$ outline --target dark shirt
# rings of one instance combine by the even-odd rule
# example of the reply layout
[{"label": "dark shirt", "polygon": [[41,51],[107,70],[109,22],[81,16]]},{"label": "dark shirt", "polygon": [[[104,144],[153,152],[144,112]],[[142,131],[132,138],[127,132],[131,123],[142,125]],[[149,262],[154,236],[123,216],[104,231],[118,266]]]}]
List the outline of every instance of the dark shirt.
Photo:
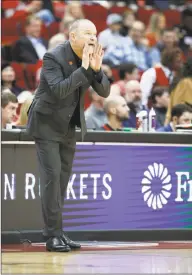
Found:
[{"label": "dark shirt", "polygon": [[[78,89],[78,103],[73,114],[71,119],[70,122],[71,125],[77,125],[79,128],[81,124],[80,121],[80,89]],[[97,82],[101,82],[102,78],[102,72],[100,69],[100,71],[96,73],[93,71],[94,76],[97,81]],[[77,67],[80,68],[82,64],[82,60],[77,56],[73,50],[72,50],[76,61]],[[86,69],[82,67],[82,68],[89,79],[90,76],[88,74]]]}]

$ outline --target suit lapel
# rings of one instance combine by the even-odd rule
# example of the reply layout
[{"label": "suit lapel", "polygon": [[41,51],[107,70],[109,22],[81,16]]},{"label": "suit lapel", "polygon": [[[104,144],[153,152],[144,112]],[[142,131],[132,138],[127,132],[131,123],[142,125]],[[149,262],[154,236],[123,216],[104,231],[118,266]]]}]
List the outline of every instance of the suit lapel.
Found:
[{"label": "suit lapel", "polygon": [[39,59],[38,55],[34,47],[33,46],[32,42],[30,41],[31,40],[26,37],[25,42],[28,46],[31,52],[33,52],[36,56],[37,59]]},{"label": "suit lapel", "polygon": [[77,65],[75,57],[69,41],[67,41],[66,44],[65,53],[66,59],[66,63],[67,63],[70,74],[76,70],[77,70]]}]

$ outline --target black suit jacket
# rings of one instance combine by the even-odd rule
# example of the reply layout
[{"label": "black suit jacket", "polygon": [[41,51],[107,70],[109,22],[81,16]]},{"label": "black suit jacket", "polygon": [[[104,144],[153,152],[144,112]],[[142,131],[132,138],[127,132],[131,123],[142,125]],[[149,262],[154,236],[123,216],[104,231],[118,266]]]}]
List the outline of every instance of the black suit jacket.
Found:
[{"label": "black suit jacket", "polygon": [[101,70],[100,75],[100,82],[97,81],[94,71],[90,68],[86,71],[83,67],[77,68],[77,60],[68,40],[65,43],[61,44],[44,55],[43,63],[40,80],[40,83],[36,91],[34,100],[33,101],[28,112],[28,123],[27,128],[29,133],[34,137],[58,141],[62,140],[67,133],[70,121],[74,114],[75,110],[79,110],[80,121],[82,133],[82,140],[86,132],[86,126],[84,114],[84,95],[86,90],[91,86],[101,97],[108,97],[110,90],[110,84],[106,75]]},{"label": "black suit jacket", "polygon": [[[36,51],[28,37],[23,36],[25,37],[21,37],[15,44],[12,49],[12,59],[17,62],[24,63],[36,64],[39,59],[39,58]],[[48,43],[44,40],[42,38],[42,43],[43,43],[46,49],[47,49]]]}]

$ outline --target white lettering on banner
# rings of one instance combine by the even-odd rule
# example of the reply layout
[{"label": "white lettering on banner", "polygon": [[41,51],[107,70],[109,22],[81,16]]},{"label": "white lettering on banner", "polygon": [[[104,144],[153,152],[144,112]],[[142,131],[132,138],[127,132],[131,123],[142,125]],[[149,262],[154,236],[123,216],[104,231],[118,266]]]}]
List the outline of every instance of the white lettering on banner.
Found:
[{"label": "white lettering on banner", "polygon": [[[97,189],[98,183],[98,179],[102,177],[101,176],[100,174],[80,174],[79,193],[79,199],[84,200],[90,199],[90,197],[86,194],[85,193],[85,189],[87,189],[87,186],[84,181],[86,180],[84,179],[92,178],[93,180],[93,199],[97,199],[98,195],[98,187]],[[108,190],[106,191],[102,191],[101,193],[103,198],[106,200],[110,199],[112,195],[112,191],[111,187],[108,182],[112,182],[112,177],[111,175],[107,173],[106,175],[105,173],[102,179],[102,185]],[[66,198],[69,199],[77,199],[77,196],[75,195],[75,191],[76,189],[77,191],[77,185],[76,188],[74,191],[74,187],[73,185],[76,178],[76,174],[73,174],[69,182],[67,189],[67,193]]]},{"label": "white lettering on banner", "polygon": [[106,188],[108,191],[108,195],[106,195],[105,191],[102,191],[103,198],[106,200],[110,199],[112,195],[112,189],[108,183],[106,182],[107,178],[109,182],[112,182],[112,178],[110,174],[105,174],[103,178],[103,184]]},{"label": "white lettering on banner", "polygon": [[9,180],[8,174],[4,174],[4,200],[7,200],[8,198],[8,194],[9,192],[9,196],[11,200],[14,200],[16,198],[15,193],[16,189],[15,191],[15,174],[11,174],[11,183]]},{"label": "white lettering on banner", "polygon": [[101,177],[101,175],[99,174],[91,174],[90,177],[93,178],[94,182],[93,180],[93,199],[96,199],[97,197],[97,179]]},{"label": "white lettering on banner", "polygon": [[76,173],[75,175],[74,173],[69,181],[67,189],[67,199],[70,199],[70,194],[71,194],[73,199],[76,199],[75,193],[73,189],[73,184],[76,177]]},{"label": "white lettering on banner", "polygon": [[34,199],[35,199],[35,194],[34,189],[36,180],[34,175],[30,173],[26,173],[25,180],[25,199],[29,199],[29,193],[31,194],[31,198]]},{"label": "white lettering on banner", "polygon": [[[188,180],[190,179],[190,175],[189,172],[177,172],[175,173],[177,176],[177,196],[175,200],[177,202],[182,202],[185,200],[182,197],[182,191],[187,192],[189,188],[189,196],[187,200],[188,202],[192,202],[192,180]],[[184,178],[182,182],[182,179],[184,176],[185,177],[185,181]]]},{"label": "white lettering on banner", "polygon": [[85,200],[89,199],[88,198],[88,195],[84,195],[83,193],[83,189],[86,189],[87,187],[88,186],[84,184],[83,179],[88,178],[88,174],[80,174],[80,199]]}]

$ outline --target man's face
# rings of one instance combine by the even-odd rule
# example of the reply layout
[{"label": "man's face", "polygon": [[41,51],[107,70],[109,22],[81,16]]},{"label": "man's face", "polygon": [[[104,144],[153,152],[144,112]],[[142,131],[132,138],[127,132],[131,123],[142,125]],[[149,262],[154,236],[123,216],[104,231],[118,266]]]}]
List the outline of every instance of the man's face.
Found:
[{"label": "man's face", "polygon": [[132,85],[127,87],[126,90],[125,99],[127,102],[128,103],[136,103],[141,101],[141,89],[139,83],[138,84]]},{"label": "man's face", "polygon": [[41,21],[36,19],[32,19],[30,25],[27,26],[26,29],[27,34],[33,37],[38,38],[40,37],[41,33],[41,29],[42,25]]},{"label": "man's face", "polygon": [[169,100],[170,100],[169,95],[169,93],[167,92],[165,92],[161,95],[163,96],[156,96],[156,107],[162,108],[165,107],[163,108],[168,108]]},{"label": "man's face", "polygon": [[190,124],[192,123],[192,113],[188,112],[184,112],[181,117],[177,118],[177,124],[181,125],[185,125]]},{"label": "man's face", "polygon": [[97,31],[95,25],[92,23],[86,22],[82,22],[84,23],[81,23],[77,30],[72,33],[71,34],[71,39],[74,44],[79,51],[83,53],[83,49],[86,43],[88,43],[90,47],[90,54],[93,53],[97,40]]},{"label": "man's face", "polygon": [[164,43],[165,47],[172,47],[176,44],[177,40],[177,37],[175,32],[173,31],[165,31],[162,37],[163,45]]},{"label": "man's face", "polygon": [[14,118],[15,118],[17,109],[18,107],[18,103],[9,102],[6,107],[2,108],[2,121],[4,121],[4,123],[12,123]]},{"label": "man's face", "polygon": [[115,110],[116,108],[116,117],[119,119],[117,120],[123,121],[129,118],[129,108],[126,103],[125,99],[122,97],[123,98],[119,99],[118,104],[117,103]]},{"label": "man's face", "polygon": [[12,67],[10,66],[6,67],[6,68],[2,70],[2,80],[6,82],[13,82],[15,79],[15,73]]},{"label": "man's face", "polygon": [[135,43],[140,44],[142,40],[143,36],[144,38],[145,29],[142,23],[134,23],[129,33],[130,37],[132,38]]}]

